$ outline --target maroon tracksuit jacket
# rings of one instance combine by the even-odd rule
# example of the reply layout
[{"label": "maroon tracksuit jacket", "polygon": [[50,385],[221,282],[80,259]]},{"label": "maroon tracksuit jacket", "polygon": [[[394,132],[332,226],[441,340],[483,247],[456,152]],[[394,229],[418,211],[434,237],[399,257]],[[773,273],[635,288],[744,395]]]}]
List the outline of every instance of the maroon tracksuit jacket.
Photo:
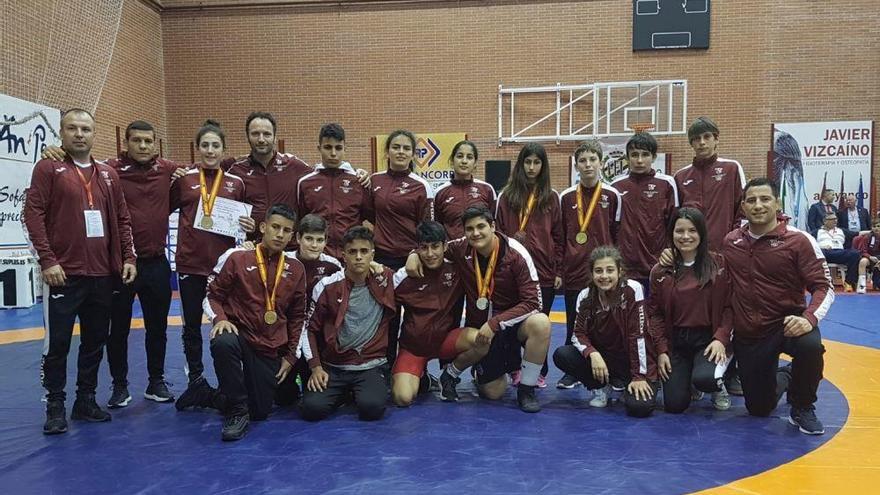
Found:
[{"label": "maroon tracksuit jacket", "polygon": [[875,235],[873,232],[865,235],[866,239],[862,247],[861,251],[862,257],[869,257],[871,256],[880,257],[880,236]]},{"label": "maroon tracksuit jacket", "polygon": [[677,171],[674,176],[679,196],[679,205],[699,208],[706,218],[710,250],[719,251],[723,240],[728,232],[739,227],[742,220],[741,203],[746,182],[742,167],[738,161],[717,157],[717,155],[705,160],[694,159],[692,163]]},{"label": "maroon tracksuit jacket", "polygon": [[[193,168],[185,175],[173,183],[170,196],[170,210],[180,209],[178,225],[177,250],[175,255],[176,271],[180,273],[206,276],[210,274],[220,256],[227,250],[235,246],[235,239],[195,228],[194,223],[201,198],[199,174],[199,168]],[[226,172],[222,177],[223,183],[218,190],[218,196],[242,202],[245,201],[245,191],[243,182],[238,176]],[[205,169],[206,185],[209,193],[212,189],[213,182],[218,170]]]},{"label": "maroon tracksuit jacket", "polygon": [[387,170],[373,174],[371,178],[372,196],[372,208],[376,253],[382,256],[404,258],[417,247],[416,228],[419,223],[433,218],[432,207],[434,192],[427,180],[412,172]]},{"label": "maroon tracksuit jacket", "polygon": [[581,304],[588,296],[590,288],[585,288],[579,295],[577,301],[578,310],[572,342],[587,360],[592,352],[599,352],[612,373],[624,375],[629,374],[632,381],[657,381],[656,353],[649,333],[642,286],[634,280],[628,280],[627,285],[620,288],[620,302],[609,310],[595,309],[581,310]]},{"label": "maroon tracksuit jacket", "polygon": [[319,215],[328,223],[327,244],[324,250],[333,257],[342,258],[342,237],[348,229],[361,224],[363,220],[373,216],[368,213],[371,206],[370,192],[359,183],[354,169],[347,163],[343,163],[339,168],[333,169],[318,165],[315,171],[305,175],[299,181],[297,187],[297,207],[300,218],[311,213]]},{"label": "maroon tracksuit jacket", "polygon": [[652,170],[645,174],[627,174],[613,181],[612,185],[626,198],[622,203],[621,225],[616,239],[630,278],[647,279],[662,250],[667,246],[666,228],[678,205],[676,186],[673,177]]},{"label": "maroon tracksuit jacket", "polygon": [[407,276],[405,267],[394,273],[394,285],[397,304],[404,307],[403,318],[399,343],[402,348],[418,356],[429,357],[437,356],[448,333],[459,325],[460,315],[453,313],[453,308],[463,293],[460,276],[454,264],[445,259],[443,265],[434,271],[423,266],[424,276],[421,278],[412,278]]},{"label": "maroon tracksuit jacket", "polygon": [[307,293],[310,299],[314,288],[321,279],[331,275],[343,269],[342,265],[337,258],[322,253],[317,260],[301,260],[297,251],[284,253],[289,257],[296,258],[304,267],[306,275],[306,285]]},{"label": "maroon tracksuit jacket", "polygon": [[565,190],[561,197],[561,207],[564,235],[563,280],[566,291],[577,291],[587,286],[591,277],[588,264],[590,254],[598,246],[616,244],[622,209],[622,197],[616,188],[603,182],[600,197],[587,230],[588,238],[587,243],[582,245],[576,242],[576,235],[580,230],[577,206],[577,195],[578,187],[582,189],[584,210],[586,210],[595,188],[582,188],[579,183]]},{"label": "maroon tracksuit jacket", "polygon": [[390,322],[396,314],[395,298],[392,278],[394,273],[386,267],[383,273],[376,275],[370,274],[366,281],[369,292],[378,304],[383,307],[383,315],[376,332],[372,339],[364,345],[360,353],[355,349],[340,351],[338,346],[337,335],[343,324],[353,283],[345,275],[344,270],[323,279],[316,285],[312,295],[313,309],[308,323],[306,336],[300,340],[300,349],[310,368],[327,363],[337,365],[357,365],[386,357]]},{"label": "maroon tracksuit jacket", "polygon": [[67,276],[103,276],[122,273],[123,263],[135,264],[135,259],[129,213],[120,181],[112,167],[92,160],[92,166],[84,170],[83,175],[91,182],[95,209],[100,209],[104,226],[104,238],[86,238],[85,212],[89,207],[86,190],[75,169],[77,165],[69,158],[64,161],[40,160],[34,167],[23,210],[22,221],[31,249],[43,270],[59,264]]},{"label": "maroon tracksuit jacket", "polygon": [[674,339],[674,330],[679,327],[706,327],[712,329],[713,337],[726,346],[730,345],[733,322],[733,316],[730,304],[730,281],[724,258],[720,255],[713,255],[718,270],[713,281],[701,288],[692,269],[685,267],[679,277],[672,267],[665,267],[658,264],[653,267],[650,276],[650,295],[648,299],[648,310],[651,334],[658,354],[669,353],[670,344]]},{"label": "maroon tracksuit jacket", "polygon": [[[722,247],[732,285],[732,303],[734,323],[734,338],[761,339],[774,332],[781,332],[785,316],[793,315],[805,317],[815,327],[826,315],[834,299],[834,292],[829,270],[824,256],[815,239],[808,233],[787,225],[784,220],[772,231],[755,240],[751,235],[747,224],[729,233],[724,240]],[[806,303],[804,290],[811,293],[810,304]]]},{"label": "maroon tracksuit jacket", "polygon": [[[294,258],[285,257],[285,266],[277,289],[275,310],[279,319],[271,325],[265,323],[266,300],[265,289],[257,266],[256,251],[237,248],[229,250],[221,256],[208,283],[204,309],[213,324],[223,321],[229,321],[235,325],[241,335],[255,351],[269,357],[282,356],[292,364],[296,363],[296,353],[305,320],[307,301],[305,274],[302,264]],[[266,274],[271,294],[280,257],[276,255],[266,260],[267,267]]]},{"label": "maroon tracksuit jacket", "polygon": [[497,331],[512,327],[524,321],[530,316],[539,312],[542,306],[541,295],[537,272],[530,255],[524,246],[515,240],[496,232],[498,239],[501,244],[494,276],[494,291],[491,295],[489,308],[482,311],[475,306],[478,297],[474,264],[475,251],[463,237],[452,241],[447,244],[446,258],[455,263],[461,277],[468,304],[466,327],[480,328],[486,322],[493,331]]},{"label": "maroon tracksuit jacket", "polygon": [[157,157],[148,164],[141,164],[131,158],[126,154],[119,158],[108,160],[107,164],[115,169],[119,177],[125,196],[131,219],[132,232],[136,254],[140,258],[147,258],[165,256],[168,232],[168,217],[160,213],[169,210],[172,175],[181,165]]},{"label": "maroon tracksuit jacket", "polygon": [[[540,210],[537,204],[533,210],[526,225],[526,232],[525,246],[531,256],[537,270],[541,287],[553,287],[557,276],[562,277],[562,263],[564,236],[558,193],[551,189],[551,200],[546,210]],[[497,210],[495,216],[497,230],[512,238],[519,229],[519,211],[513,209],[503,191],[498,198]]]},{"label": "maroon tracksuit jacket", "polygon": [[436,189],[434,200],[434,219],[445,226],[448,239],[455,239],[464,236],[464,228],[461,221],[462,214],[467,207],[478,206],[484,207],[494,212],[496,208],[497,197],[494,188],[486,182],[475,179],[465,180],[453,179]]},{"label": "maroon tracksuit jacket", "polygon": [[[252,215],[258,226],[265,219],[265,215],[269,207],[276,203],[283,203],[293,208],[297,208],[296,186],[299,180],[305,175],[312,172],[312,168],[296,156],[288,154],[280,154],[276,152],[274,157],[266,168],[250,155],[239,160],[224,163],[223,168],[227,171],[241,179],[246,187],[246,195],[243,201],[253,205]],[[259,236],[259,229],[257,229],[249,238],[255,238]]]}]

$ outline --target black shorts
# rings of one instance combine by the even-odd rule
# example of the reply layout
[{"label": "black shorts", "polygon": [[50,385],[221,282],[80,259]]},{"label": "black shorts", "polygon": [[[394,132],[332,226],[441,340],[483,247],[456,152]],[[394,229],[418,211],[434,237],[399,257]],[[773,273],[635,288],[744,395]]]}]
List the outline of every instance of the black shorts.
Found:
[{"label": "black shorts", "polygon": [[520,369],[522,358],[522,347],[517,335],[521,323],[514,326],[500,330],[494,335],[488,354],[475,366],[477,385],[483,385],[492,382],[510,372]]}]

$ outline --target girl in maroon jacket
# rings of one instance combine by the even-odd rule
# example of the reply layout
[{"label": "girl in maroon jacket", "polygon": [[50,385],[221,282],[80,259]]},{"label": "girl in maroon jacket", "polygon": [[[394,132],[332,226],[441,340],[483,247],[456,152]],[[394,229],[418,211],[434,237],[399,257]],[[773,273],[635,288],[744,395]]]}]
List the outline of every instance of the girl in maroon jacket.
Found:
[{"label": "girl in maroon jacket", "polygon": [[[182,410],[190,406],[209,407],[214,405],[215,390],[207,382],[203,376],[201,323],[203,314],[202,303],[206,295],[207,281],[220,256],[235,245],[235,239],[198,228],[195,223],[198,208],[203,208],[204,219],[209,219],[215,197],[220,197],[240,201],[245,199],[244,183],[238,176],[223,172],[220,165],[225,146],[225,133],[215,121],[207,120],[197,133],[196,141],[202,161],[172,185],[170,200],[170,211],[180,209],[177,249],[175,259],[184,324],[183,329],[184,352],[187,359],[189,386],[176,402],[177,409]],[[255,228],[254,220],[248,217],[241,217],[239,221],[244,232],[253,232]],[[208,228],[207,220],[203,220],[201,227]]]},{"label": "girl in maroon jacket", "polygon": [[452,180],[438,187],[435,194],[434,203],[434,219],[445,227],[448,239],[455,239],[465,236],[461,220],[462,214],[467,207],[474,206],[485,207],[494,212],[496,208],[496,194],[494,188],[486,182],[473,178],[473,172],[477,165],[478,155],[478,149],[472,141],[462,140],[455,144],[449,159],[449,163],[453,170],[453,176]]},{"label": "girl in maroon jacket", "polygon": [[648,308],[650,324],[658,355],[658,369],[663,385],[665,411],[673,413],[682,413],[690,406],[692,386],[700,395],[711,392],[715,409],[726,410],[730,408],[730,399],[721,380],[728,364],[726,348],[730,345],[732,325],[732,312],[729,302],[729,281],[723,257],[709,252],[707,228],[704,215],[697,208],[683,207],[677,211],[667,229],[668,243],[673,246],[674,263],[667,267],[657,264],[651,269]]},{"label": "girl in maroon jacket", "polygon": [[591,253],[589,261],[591,280],[588,286],[579,294],[577,304],[578,309],[572,343],[558,348],[553,355],[556,366],[565,372],[574,376],[589,389],[594,390],[594,396],[589,404],[593,407],[607,407],[611,390],[623,391],[623,401],[628,415],[635,417],[647,417],[653,412],[657,377],[652,340],[649,336],[644,305],[644,291],[639,283],[625,278],[620,253],[614,246],[600,246]]},{"label": "girl in maroon jacket", "polygon": [[[499,196],[496,215],[497,228],[503,233],[514,238],[524,245],[530,254],[537,270],[541,288],[542,306],[541,311],[548,316],[557,290],[562,286],[561,269],[561,261],[563,256],[564,238],[560,201],[558,193],[550,187],[550,167],[545,148],[540,143],[528,143],[521,150],[507,184]],[[544,388],[547,372],[547,365],[545,360],[538,386]],[[514,384],[518,377],[514,376]]]}]

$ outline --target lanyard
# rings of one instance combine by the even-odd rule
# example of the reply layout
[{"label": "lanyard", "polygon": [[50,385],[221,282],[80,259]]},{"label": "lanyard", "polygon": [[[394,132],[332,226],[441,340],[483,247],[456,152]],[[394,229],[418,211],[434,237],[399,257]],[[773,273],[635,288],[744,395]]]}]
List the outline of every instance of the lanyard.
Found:
[{"label": "lanyard", "polygon": [[265,258],[263,257],[261,245],[256,245],[256,257],[260,276],[265,289],[266,303],[266,311],[271,312],[275,310],[276,292],[278,287],[284,270],[285,257],[283,252],[280,254],[273,287],[271,295],[268,288],[267,271],[267,266]]},{"label": "lanyard", "polygon": [[476,249],[474,249],[473,256],[477,285],[478,297],[482,299],[486,299],[490,297],[494,291],[494,273],[500,248],[500,244],[497,237],[493,241],[493,250],[488,262],[485,277],[482,273]]},{"label": "lanyard", "polygon": [[584,213],[583,196],[583,186],[579,184],[577,194],[577,207],[580,233],[586,233],[587,229],[592,218],[595,207],[601,195],[602,185],[600,180],[596,185],[589,204],[588,209]]},{"label": "lanyard", "polygon": [[223,176],[223,170],[219,168],[210,192],[208,195],[204,169],[199,168],[200,191],[201,195],[203,212],[205,216],[210,217],[212,212]]},{"label": "lanyard", "polygon": [[529,196],[525,210],[520,212],[519,218],[520,220],[519,227],[518,231],[525,231],[526,226],[528,222],[530,216],[533,210],[536,200],[536,194],[534,190],[532,190]]},{"label": "lanyard", "polygon": [[94,209],[94,200],[92,190],[92,186],[97,172],[96,168],[93,169],[92,174],[89,180],[87,182],[78,165],[74,164],[74,168],[84,187],[86,191],[89,209]]}]

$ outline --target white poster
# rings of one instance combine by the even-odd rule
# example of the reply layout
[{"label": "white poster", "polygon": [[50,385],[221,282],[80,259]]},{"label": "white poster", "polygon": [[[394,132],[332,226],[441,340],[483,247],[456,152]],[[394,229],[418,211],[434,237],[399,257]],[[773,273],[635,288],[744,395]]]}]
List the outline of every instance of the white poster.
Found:
[{"label": "white poster", "polygon": [[[33,166],[38,160],[43,149],[49,145],[61,146],[58,134],[61,113],[55,109],[0,94],[0,115],[2,122],[0,129],[0,250],[18,250],[26,248],[26,244],[21,223],[21,213],[23,206],[25,191],[29,185]],[[14,121],[20,124],[7,124]]]},{"label": "white poster", "polygon": [[835,190],[835,204],[839,204],[840,195],[855,196],[859,206],[870,208],[872,165],[873,121],[850,121],[844,122],[779,123],[773,125],[773,164],[770,173],[779,183],[784,213],[791,217],[791,224],[806,231],[809,206],[819,200],[823,186]]}]

